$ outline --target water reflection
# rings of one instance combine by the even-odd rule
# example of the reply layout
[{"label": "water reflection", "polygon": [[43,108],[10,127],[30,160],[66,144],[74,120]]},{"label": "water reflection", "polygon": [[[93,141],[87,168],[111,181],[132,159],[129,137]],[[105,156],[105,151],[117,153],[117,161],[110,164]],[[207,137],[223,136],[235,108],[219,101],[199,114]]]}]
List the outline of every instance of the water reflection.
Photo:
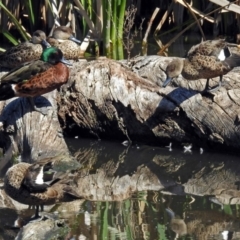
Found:
[{"label": "water reflection", "polygon": [[[146,166],[151,172],[151,184],[145,184],[146,190],[131,195],[129,199],[118,202],[85,202],[82,207],[83,212],[89,211],[90,217],[93,213],[96,220],[101,221],[102,230],[93,235],[100,237],[98,239],[239,239],[240,235],[239,206],[239,186],[240,170],[238,166],[239,157],[230,156],[214,153],[210,153],[194,147],[189,151],[174,149],[174,146],[166,148],[159,148],[139,145],[135,144],[127,148],[119,143],[105,142],[95,142],[83,141],[80,148],[78,140],[70,140],[69,145],[73,153],[80,152],[79,157],[84,153],[83,149],[87,146],[88,154],[92,156],[92,169],[96,168],[99,169],[105,163],[111,160],[115,162],[114,169],[108,167],[106,173],[119,179],[125,175],[132,176],[138,172],[138,166]],[[105,211],[94,212],[92,208],[103,209]],[[153,188],[157,188],[161,191],[148,191]],[[140,174],[138,183],[140,184],[142,175]],[[158,182],[152,177],[157,175]],[[106,233],[105,237],[99,233]],[[109,174],[110,169],[113,175]],[[90,206],[90,209],[83,207]]]},{"label": "water reflection", "polygon": [[128,240],[133,239],[164,239],[168,240],[177,239],[232,239],[230,238],[223,238],[224,231],[228,230],[228,235],[239,237],[240,232],[238,233],[240,225],[239,217],[239,208],[236,206],[229,206],[223,209],[218,205],[211,203],[208,198],[203,198],[197,197],[193,200],[190,196],[170,196],[154,191],[144,191],[133,195],[130,199],[118,202],[99,202],[85,201],[80,203],[78,212],[69,214],[72,204],[76,205],[76,203],[62,204],[58,209],[60,217],[67,219],[71,230],[68,235],[69,239],[124,239]]},{"label": "water reflection", "polygon": [[[208,153],[192,146],[191,151],[184,151],[185,148],[175,149],[174,145],[163,148],[151,147],[135,143],[129,146],[125,146],[118,142],[94,141],[83,139],[66,139],[72,153],[81,164],[82,168],[75,175],[78,186],[76,190],[84,199],[68,203],[64,203],[51,207],[50,212],[54,215],[53,222],[54,230],[42,228],[49,233],[44,233],[44,236],[51,236],[57,232],[66,234],[62,239],[87,239],[91,240],[106,239],[165,239],[169,240],[176,239],[240,239],[240,230],[239,209],[240,193],[239,189],[240,177],[239,157]],[[15,216],[20,211],[15,211],[15,215],[9,212],[9,218],[12,222],[6,220],[6,214],[1,214],[4,210],[0,209],[0,236],[4,235],[14,223]],[[56,219],[65,219],[65,224],[55,224]],[[12,208],[12,206],[7,206],[6,202],[0,201],[2,207]],[[41,225],[43,221],[37,224],[39,234]],[[34,230],[34,226],[26,225],[30,227]],[[4,225],[7,221],[9,226]]]}]

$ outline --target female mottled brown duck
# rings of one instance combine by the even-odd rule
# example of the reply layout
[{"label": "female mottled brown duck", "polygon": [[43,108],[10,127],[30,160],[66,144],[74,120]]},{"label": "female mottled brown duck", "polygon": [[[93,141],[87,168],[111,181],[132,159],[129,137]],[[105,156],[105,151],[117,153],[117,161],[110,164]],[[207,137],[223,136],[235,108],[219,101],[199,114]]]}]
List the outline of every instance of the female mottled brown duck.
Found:
[{"label": "female mottled brown duck", "polygon": [[69,70],[66,64],[72,65],[64,59],[62,51],[56,47],[45,48],[41,56],[41,59],[22,65],[12,70],[1,78],[0,91],[0,101],[9,99],[15,97],[28,97],[34,109],[35,110],[40,112],[43,114],[47,114],[47,109],[41,109],[36,107],[33,102],[33,97],[39,96],[43,94],[47,93],[59,87],[67,82],[69,77]]},{"label": "female mottled brown duck", "polygon": [[80,57],[81,53],[80,46],[78,45],[82,42],[80,40],[76,39],[73,35],[72,29],[68,27],[64,26],[60,26],[56,28],[55,28],[51,37],[47,38],[48,43],[52,46],[59,48],[63,53],[65,58],[68,59],[73,59],[77,60]]},{"label": "female mottled brown duck", "polygon": [[[177,58],[170,62],[166,70],[167,78],[163,84],[163,87],[166,87],[174,77],[178,77],[181,73],[183,77],[188,80],[197,80],[203,78],[207,79],[205,90],[212,92],[217,90],[221,87],[222,83],[223,75],[227,74],[230,71],[235,67],[240,66],[240,55],[235,54],[231,54],[231,53],[228,47],[230,44],[226,42],[222,38],[217,40],[211,40],[205,41],[191,48],[188,53],[187,58],[183,59]],[[212,88],[209,88],[209,79],[212,78],[220,76],[220,80],[218,85]]]},{"label": "female mottled brown duck", "polygon": [[10,48],[6,51],[4,53],[0,54],[0,66],[3,67],[10,69],[14,68],[24,63],[40,59],[42,53],[44,48],[50,47],[49,43],[46,40],[46,35],[43,31],[39,30],[38,30],[34,32],[32,37],[30,41],[27,41],[17,45]]},{"label": "female mottled brown duck", "polygon": [[[59,169],[59,164],[66,169],[69,170],[75,169],[79,167],[77,163],[72,160],[67,162],[61,159],[56,161],[52,158],[48,158],[36,162],[32,164],[22,162],[15,165],[8,169],[4,179],[4,187],[5,191],[10,197],[19,202],[23,204],[29,205],[33,205],[37,206],[36,211],[35,217],[38,217],[39,206],[47,205],[51,205],[60,202],[64,202],[71,201],[75,199],[79,199],[80,197],[74,190],[76,184],[74,182],[68,175],[68,173],[56,175],[56,169]],[[53,165],[58,165],[57,168]]]}]

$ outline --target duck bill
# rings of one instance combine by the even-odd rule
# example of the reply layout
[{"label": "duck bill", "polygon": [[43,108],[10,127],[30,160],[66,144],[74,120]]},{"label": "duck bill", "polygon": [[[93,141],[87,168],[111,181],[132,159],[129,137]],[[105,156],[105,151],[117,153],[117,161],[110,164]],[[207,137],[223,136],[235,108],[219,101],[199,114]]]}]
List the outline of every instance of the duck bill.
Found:
[{"label": "duck bill", "polygon": [[164,87],[164,88],[171,82],[172,78],[168,77],[167,78],[164,82],[163,81],[162,87]]},{"label": "duck bill", "polygon": [[79,44],[81,43],[81,41],[77,39],[73,36],[71,35],[69,38],[69,40],[71,40]]},{"label": "duck bill", "polygon": [[59,61],[67,65],[72,66],[72,64],[68,61],[65,59],[63,58]]},{"label": "duck bill", "polygon": [[42,40],[41,43],[44,48],[48,48],[52,46],[45,40]]}]

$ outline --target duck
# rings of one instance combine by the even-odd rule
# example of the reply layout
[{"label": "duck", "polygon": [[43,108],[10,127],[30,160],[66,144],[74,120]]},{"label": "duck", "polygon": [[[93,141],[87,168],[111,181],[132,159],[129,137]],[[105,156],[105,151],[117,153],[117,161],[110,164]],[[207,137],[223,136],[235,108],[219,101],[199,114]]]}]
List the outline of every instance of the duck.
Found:
[{"label": "duck", "polygon": [[8,69],[12,69],[24,63],[39,59],[42,53],[44,48],[50,47],[50,45],[46,40],[46,34],[42,30],[38,30],[33,33],[31,40],[29,41],[24,42],[10,48],[6,51],[4,53],[0,54],[0,67],[3,67]]},{"label": "duck", "polygon": [[[233,46],[233,44],[228,43],[223,39],[218,39],[216,40],[210,40],[204,41],[197,45],[192,47],[189,51],[185,59],[181,58],[176,58],[169,63],[166,69],[167,78],[163,83],[162,87],[166,87],[170,83],[173,78],[177,77],[181,74],[185,79],[190,80],[197,80],[203,78],[207,79],[206,85],[204,91],[211,92],[217,91],[222,85],[223,81],[223,75],[227,74],[230,71],[235,67],[240,66],[240,55],[234,54],[230,52],[229,46]],[[209,78],[219,77],[219,83],[215,86],[211,88],[209,86]]]},{"label": "duck", "polygon": [[18,67],[13,69],[1,78],[0,89],[0,101],[6,100],[15,97],[26,97],[29,99],[30,103],[34,110],[39,112],[46,116],[48,109],[46,108],[39,108],[35,106],[33,98],[52,91],[58,88],[67,82],[69,77],[69,70],[67,66],[72,64],[64,59],[63,54],[61,50],[55,47],[50,47],[43,50],[40,60],[32,61],[32,62],[23,64]]},{"label": "duck", "polygon": [[71,28],[66,26],[60,26],[56,28],[55,28],[53,32],[52,36],[47,38],[47,42],[52,46],[59,48],[63,53],[66,59],[71,59],[76,60],[80,57],[81,53],[79,45],[82,42],[73,36],[73,32]]},{"label": "duck", "polygon": [[[68,170],[78,169],[79,166],[77,161],[71,160],[66,161],[62,161],[63,157],[59,158],[55,161],[55,159],[51,157],[36,161],[32,164],[24,162],[21,162],[10,167],[7,171],[4,178],[4,189],[7,194],[13,199],[23,204],[34,206],[36,206],[35,210],[35,214],[34,218],[39,218],[39,206],[43,210],[43,205],[50,205],[55,204],[61,202],[67,202],[82,198],[74,190],[76,184],[70,174]],[[58,172],[54,166],[57,165],[58,166],[63,162],[63,167],[65,172]]]}]

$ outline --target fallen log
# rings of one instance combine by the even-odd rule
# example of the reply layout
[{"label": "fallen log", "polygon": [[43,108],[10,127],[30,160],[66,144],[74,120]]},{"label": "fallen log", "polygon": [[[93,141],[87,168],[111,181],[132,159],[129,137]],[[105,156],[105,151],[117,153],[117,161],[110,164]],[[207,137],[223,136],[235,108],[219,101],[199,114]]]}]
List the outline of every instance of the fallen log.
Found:
[{"label": "fallen log", "polygon": [[[69,82],[61,88],[60,92],[55,92],[38,98],[39,104],[49,104],[49,114],[44,116],[36,112],[31,112],[27,101],[23,98],[16,99],[1,103],[2,113],[0,119],[4,126],[4,132],[9,134],[15,148],[15,152],[19,152],[28,161],[51,156],[60,151],[67,151],[67,147],[63,138],[61,127],[66,134],[83,136],[88,135],[99,138],[120,139],[149,143],[157,145],[165,145],[172,141],[181,144],[185,142],[206,148],[214,148],[219,150],[238,151],[240,144],[240,113],[239,106],[240,90],[239,69],[235,69],[224,76],[225,86],[215,93],[203,94],[202,91],[205,86],[206,80],[189,81],[185,80],[180,76],[174,80],[171,86],[162,89],[161,85],[166,77],[165,70],[168,63],[173,58],[154,56],[133,58],[129,64],[124,61],[116,61],[108,59],[95,60],[90,62],[84,61],[73,62]],[[212,80],[212,85],[216,85],[218,78]],[[58,115],[61,125],[60,127],[56,112],[58,108]],[[1,147],[6,149],[6,145]]]},{"label": "fallen log", "polygon": [[[166,144],[170,141],[179,143],[186,142],[199,146],[227,150],[238,150],[240,143],[240,115],[239,104],[240,92],[239,69],[230,72],[224,76],[225,86],[215,93],[202,94],[207,80],[188,81],[179,76],[172,85],[164,89],[160,86],[166,77],[165,73],[166,65],[173,58],[153,56],[135,58],[127,68],[124,61],[119,62],[107,59],[88,62],[81,64],[75,63],[69,80],[68,87],[63,87],[59,103],[59,115],[67,132],[71,132],[71,128],[80,135],[87,132],[100,138],[118,138],[123,139],[127,138],[132,141],[149,142],[157,145]],[[214,78],[211,84],[216,85],[219,78]],[[67,125],[70,119],[71,126]]]}]

